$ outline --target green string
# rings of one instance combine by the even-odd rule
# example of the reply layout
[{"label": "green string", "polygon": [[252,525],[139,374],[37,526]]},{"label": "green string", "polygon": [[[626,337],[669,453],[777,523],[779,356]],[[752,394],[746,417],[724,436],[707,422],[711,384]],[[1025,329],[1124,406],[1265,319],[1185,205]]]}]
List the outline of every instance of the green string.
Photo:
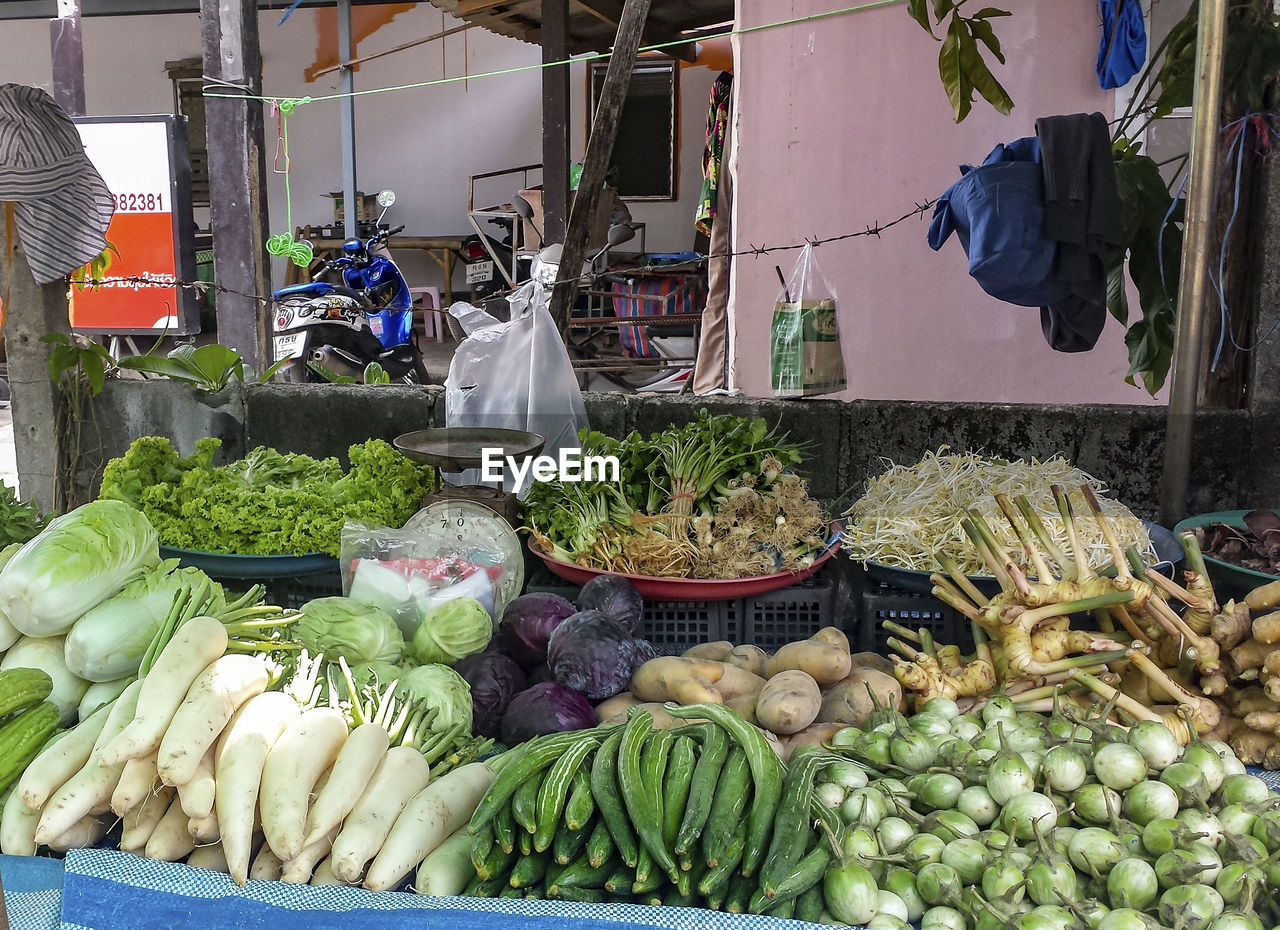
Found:
[{"label": "green string", "polygon": [[[594,52],[585,55],[561,60],[406,84],[309,97],[295,98],[281,103],[282,111],[286,102],[292,103],[290,110],[304,103],[333,100],[406,90],[446,85],[489,77],[503,76],[564,66],[579,62],[597,61],[611,57],[611,52]],[[638,52],[661,51],[668,48],[696,42],[748,34],[771,29],[817,21],[834,17],[902,3],[907,0],[873,0],[853,6],[691,38],[678,39],[641,47]],[[252,99],[268,102],[274,98],[242,93],[221,93],[205,91],[204,97],[236,99]]]},{"label": "green string", "polygon": [[285,161],[284,182],[285,188],[287,225],[289,232],[274,235],[268,238],[266,247],[269,254],[286,257],[299,267],[309,267],[314,258],[314,248],[308,240],[294,240],[291,207],[291,187],[290,182],[291,168],[289,156],[288,129],[288,116],[300,105],[311,102],[310,96],[301,98],[287,98],[278,102],[280,113],[280,123]]}]

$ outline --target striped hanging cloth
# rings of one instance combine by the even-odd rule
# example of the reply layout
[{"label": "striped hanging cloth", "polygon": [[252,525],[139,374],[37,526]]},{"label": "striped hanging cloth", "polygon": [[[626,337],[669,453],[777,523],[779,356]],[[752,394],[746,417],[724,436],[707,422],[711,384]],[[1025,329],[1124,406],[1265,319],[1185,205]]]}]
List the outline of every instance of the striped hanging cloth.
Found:
[{"label": "striped hanging cloth", "polygon": [[107,245],[106,232],[115,208],[111,192],[87,156],[80,136],[69,115],[44,91],[31,85],[0,84],[0,201],[15,202],[17,231],[36,282],[42,284],[56,282],[99,255]]}]

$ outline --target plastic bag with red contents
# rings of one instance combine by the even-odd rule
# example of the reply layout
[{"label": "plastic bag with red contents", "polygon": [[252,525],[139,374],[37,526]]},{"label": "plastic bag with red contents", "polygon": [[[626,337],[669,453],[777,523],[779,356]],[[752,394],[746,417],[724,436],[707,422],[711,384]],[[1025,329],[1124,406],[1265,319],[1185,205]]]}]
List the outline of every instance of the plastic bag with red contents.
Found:
[{"label": "plastic bag with red contents", "polygon": [[425,614],[446,601],[466,597],[477,600],[494,619],[503,566],[477,564],[459,552],[442,551],[442,539],[425,530],[400,530],[348,522],[343,531],[340,550],[343,590],[346,596],[381,608],[394,618],[407,640],[411,640]]}]

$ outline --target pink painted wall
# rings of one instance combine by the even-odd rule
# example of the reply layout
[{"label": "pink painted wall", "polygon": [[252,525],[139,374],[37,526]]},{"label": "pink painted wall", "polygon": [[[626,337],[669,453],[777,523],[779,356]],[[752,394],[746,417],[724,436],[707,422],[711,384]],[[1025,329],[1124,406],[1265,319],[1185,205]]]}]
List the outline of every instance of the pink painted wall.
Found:
[{"label": "pink painted wall", "polygon": [[[937,72],[938,44],[913,22],[902,4],[739,36],[736,63],[738,117],[735,234],[738,249],[837,235],[900,216],[945,190],[958,176],[959,163],[979,163],[997,142],[1032,134],[1038,116],[1097,110],[1112,118],[1113,94],[1099,90],[1094,68],[1100,30],[1095,4],[1087,0],[1006,0],[1014,15],[993,21],[1009,63],[995,72],[1016,103],[1012,116],[1002,116],[981,101],[963,123],[956,125]],[[1096,349],[1077,356],[1052,352],[1042,338],[1038,310],[1000,303],[986,296],[969,276],[963,251],[954,236],[938,254],[927,248],[927,218],[908,222],[876,237],[824,244],[816,254],[837,294],[849,387],[843,398],[1066,403],[1155,403],[1144,390],[1123,383],[1128,361],[1122,327],[1111,319]],[[789,272],[797,252],[738,259],[733,282],[735,385],[751,395],[768,395],[768,325],[778,288],[774,264]],[[845,0],[738,0],[740,28],[841,8]]]}]

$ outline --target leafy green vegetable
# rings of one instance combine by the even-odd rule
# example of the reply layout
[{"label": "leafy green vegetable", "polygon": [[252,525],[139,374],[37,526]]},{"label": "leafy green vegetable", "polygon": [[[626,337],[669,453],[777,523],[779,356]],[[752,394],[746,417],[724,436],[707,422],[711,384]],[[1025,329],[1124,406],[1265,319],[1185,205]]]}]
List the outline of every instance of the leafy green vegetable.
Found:
[{"label": "leafy green vegetable", "polygon": [[425,704],[428,710],[434,709],[438,711],[431,723],[431,730],[438,732],[447,731],[461,724],[468,733],[472,726],[472,704],[469,684],[456,672],[447,666],[438,664],[427,664],[409,670],[400,680],[395,692],[398,698]]},{"label": "leafy green vegetable", "polygon": [[461,659],[482,651],[492,639],[493,623],[486,609],[476,599],[465,597],[448,601],[426,612],[413,638],[412,651],[421,664],[437,663],[451,665]]},{"label": "leafy green vegetable", "polygon": [[208,580],[201,570],[191,567],[178,569],[178,559],[165,560],[155,569],[127,585],[118,593],[85,613],[68,632],[65,645],[67,666],[75,675],[92,682],[106,682],[137,673],[151,641],[171,611],[175,598],[180,592],[193,590],[202,582],[213,585],[215,608],[225,603],[220,586]]},{"label": "leafy green vegetable", "polygon": [[323,654],[327,662],[336,662],[340,656],[351,665],[362,665],[366,663],[393,663],[399,659],[404,649],[404,639],[394,620],[382,610],[345,597],[328,597],[313,600],[304,605],[292,631],[292,639],[300,644],[313,655]]},{"label": "leafy green vegetable", "polygon": [[124,456],[107,463],[100,497],[127,501],[140,508],[154,524],[164,545],[201,551],[247,554],[299,554],[319,552],[337,556],[343,523],[350,521],[398,527],[417,511],[424,495],[435,487],[435,470],[414,464],[383,440],[371,440],[349,448],[350,469],[344,474],[337,458],[316,459],[302,454],[285,454],[262,446],[251,451],[242,460],[217,468],[212,463],[221,441],[210,438],[200,439],[192,456],[181,457],[167,437],[143,437],[135,441]]},{"label": "leafy green vegetable", "polygon": [[39,513],[34,503],[20,501],[11,487],[0,484],[0,548],[16,543],[25,543],[36,536],[47,524],[50,518]]},{"label": "leafy green vegetable", "polygon": [[88,610],[110,597],[143,572],[159,563],[156,531],[141,512],[121,500],[99,500],[82,506],[52,521],[44,532],[24,545],[0,571],[0,609],[15,628],[29,636],[53,636],[63,633]]}]

